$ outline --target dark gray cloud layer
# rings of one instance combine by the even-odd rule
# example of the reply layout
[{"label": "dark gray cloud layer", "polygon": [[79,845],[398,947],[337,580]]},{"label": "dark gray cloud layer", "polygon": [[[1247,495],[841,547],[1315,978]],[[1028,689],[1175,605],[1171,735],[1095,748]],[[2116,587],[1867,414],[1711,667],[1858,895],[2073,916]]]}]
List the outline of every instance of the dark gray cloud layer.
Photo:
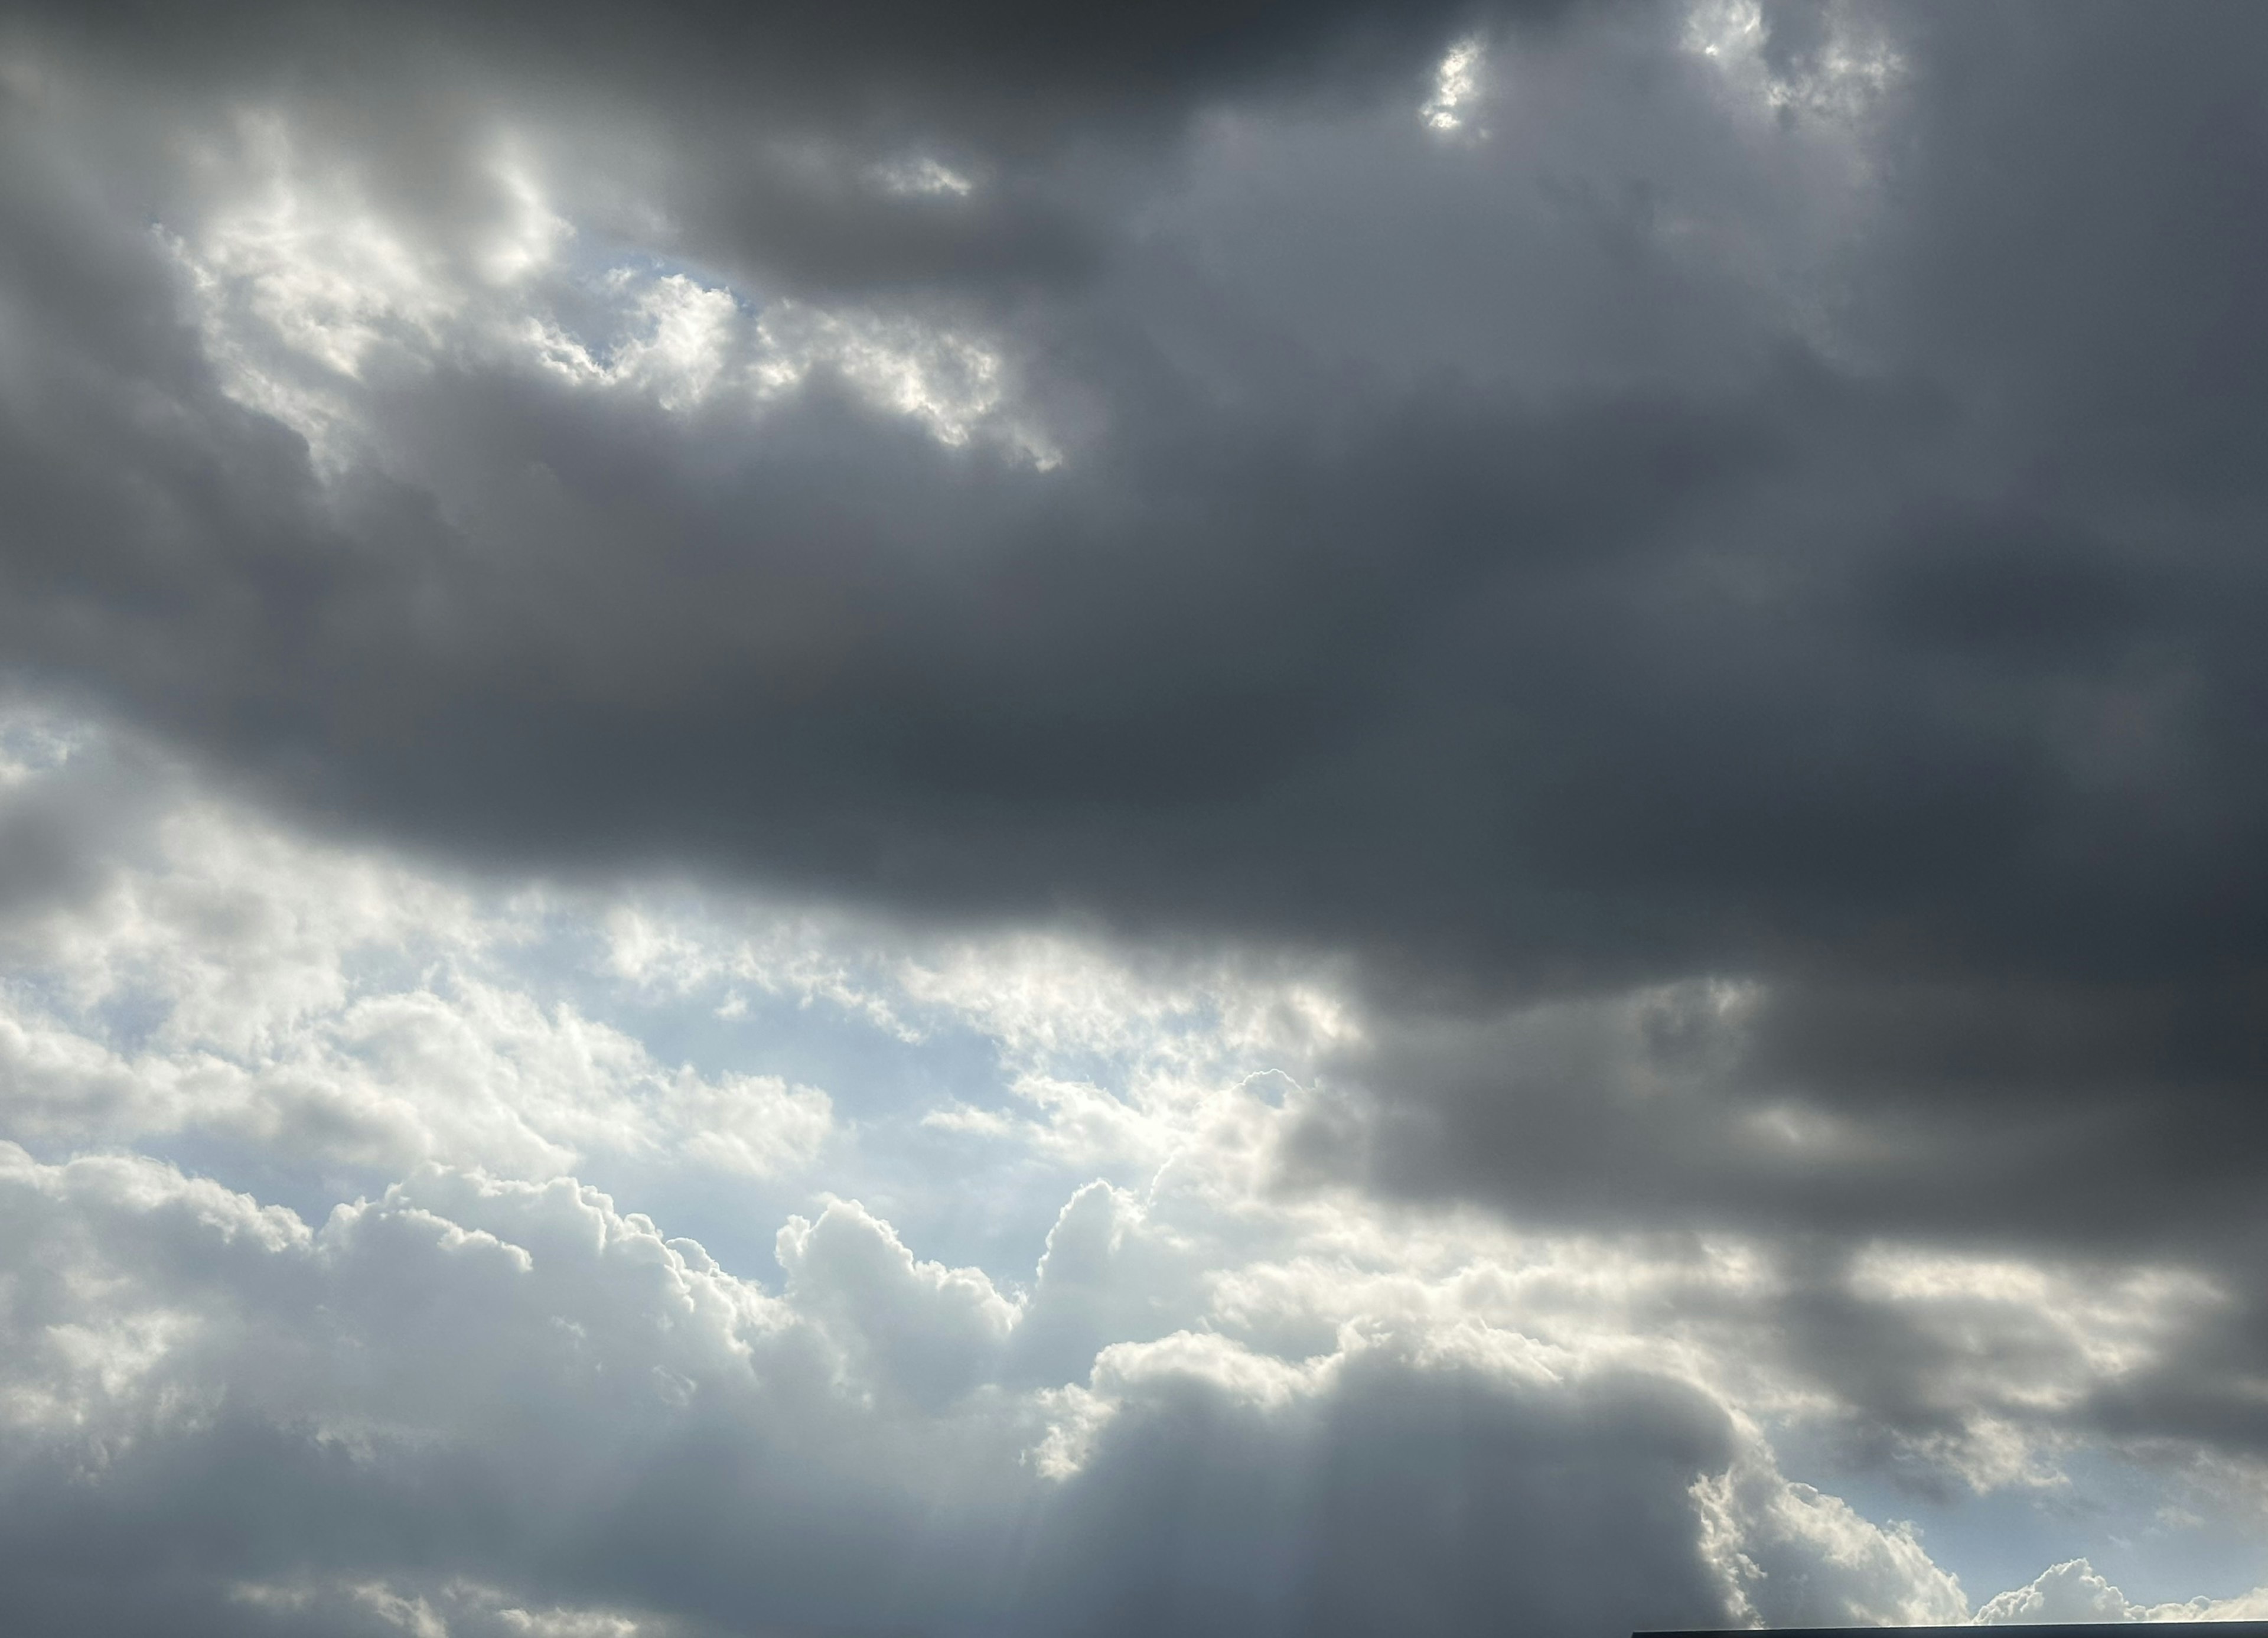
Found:
[{"label": "dark gray cloud layer", "polygon": [[[2046,1451],[2127,1459],[2164,1479],[2244,1492],[2263,1457],[2258,1094],[2268,1064],[2264,495],[2264,12],[2254,7],[1731,6],[0,4],[0,663],[27,694],[111,725],[74,754],[0,744],[1,1114],[0,1184],[0,1578],[16,1625],[118,1631],[597,1634],[1476,1632],[1957,1616],[1971,1603],[1914,1539],[1794,1482],[1799,1449],[1906,1497],[2027,1494]],[[560,978],[539,923],[450,896],[484,877],[665,871],[927,926],[889,987],[834,948],[719,956]],[[1072,970],[1024,1026],[947,993],[957,933],[1019,922],[1117,936],[1169,979]],[[892,1051],[679,1068],[758,992]],[[961,1268],[971,1216],[1042,1223],[1073,1189],[1039,1253]],[[305,1206],[306,1224],[154,1161],[83,1151],[125,1142]],[[733,1280],[688,1239],[703,1214],[758,1252]],[[961,985],[1046,992],[1045,947]],[[555,1172],[655,1197],[656,1227]],[[1279,1045],[1314,1074],[1235,1079]],[[384,845],[343,863],[306,827]]]},{"label": "dark gray cloud layer", "polygon": [[[1856,105],[1821,14],[1771,7],[1761,58],[1781,110],[1741,122],[1669,11],[1603,8],[1499,32],[1491,142],[1447,147],[1416,122],[1427,64],[1469,17],[1444,8],[777,8],[376,13],[345,9],[23,26],[89,87],[68,109],[16,91],[0,194],[0,588],[8,656],[313,814],[428,845],[549,866],[675,860],[939,915],[1079,916],[1143,933],[1351,950],[1416,1022],[1344,1069],[1350,1113],[1310,1156],[1319,1169],[1584,1216],[1607,1194],[1671,1216],[2195,1237],[2250,1196],[2268,933],[2264,561],[2262,12],[2055,5],[1858,13],[1898,67]],[[664,413],[467,354],[364,377],[372,457],[327,481],[300,434],[228,395],[151,223],[201,209],[185,151],[248,85],[273,92],[434,246],[484,212],[479,85],[526,118],[600,231],[802,299],[874,300],[998,337],[1020,402],[1063,452],[1048,470],[982,437],[954,448],[818,370],[754,432],[718,409]],[[1707,976],[1764,981],[1765,1000],[1647,1047],[1690,1091],[1668,1116],[1602,1069],[1507,1074],[1501,1032],[1459,1009]],[[881,195],[858,179],[909,143],[979,179],[968,200]],[[1867,1140],[1761,1159],[1744,1119],[1786,1107]]]},{"label": "dark gray cloud layer", "polygon": [[1312,1415],[1267,1418],[1197,1388],[1130,1424],[1021,1543],[1003,1550],[985,1476],[964,1479],[970,1516],[957,1527],[930,1524],[886,1483],[829,1492],[796,1453],[750,1448],[744,1430],[724,1422],[652,1445],[601,1479],[608,1490],[544,1506],[518,1490],[528,1476],[470,1452],[396,1453],[369,1464],[266,1422],[226,1423],[129,1457],[97,1487],[74,1487],[67,1466],[34,1464],[17,1472],[2,1511],[14,1617],[32,1627],[198,1634],[392,1633],[402,1628],[343,1598],[274,1608],[229,1596],[229,1584],[386,1575],[429,1597],[455,1576],[507,1577],[523,1600],[674,1612],[673,1632],[765,1633],[895,1631],[1144,1634],[1370,1633],[1385,1622],[1428,1634],[1472,1632],[1515,1603],[1540,1631],[1599,1631],[1713,1619],[1717,1594],[1697,1550],[1686,1487],[1728,1456],[1713,1410],[1652,1383],[1588,1395],[1574,1406],[1531,1405],[1489,1383],[1377,1374]]},{"label": "dark gray cloud layer", "polygon": [[747,102],[762,94],[832,124],[879,115],[895,122],[942,114],[996,131],[1045,116],[1059,119],[1173,112],[1177,100],[1273,75],[1313,76],[1320,68],[1358,77],[1391,69],[1419,73],[1445,36],[1476,20],[1565,10],[1554,3],[1491,6],[1438,1],[1393,9],[1346,0],[1318,4],[1272,0],[1069,8],[1027,0],[988,0],[946,11],[905,0],[855,0],[829,5],[788,0],[751,5],[696,0],[638,5],[603,0],[551,6],[512,0],[386,6],[230,0],[187,17],[173,7],[129,1],[92,7],[18,5],[11,9],[113,56],[213,75],[347,80],[373,65],[344,54],[375,51],[379,66],[434,68],[446,50],[468,51],[491,74],[516,60],[587,82],[613,81],[638,92]]}]

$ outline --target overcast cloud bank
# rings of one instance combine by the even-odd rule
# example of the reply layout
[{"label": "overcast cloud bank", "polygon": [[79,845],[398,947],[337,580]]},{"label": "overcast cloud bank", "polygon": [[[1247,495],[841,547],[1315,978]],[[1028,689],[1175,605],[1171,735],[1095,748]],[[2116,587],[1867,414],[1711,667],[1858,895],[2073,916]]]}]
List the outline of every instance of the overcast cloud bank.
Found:
[{"label": "overcast cloud bank", "polygon": [[2257,1091],[2267,1063],[2262,422],[2263,13],[2252,6],[1525,6],[266,5],[0,7],[0,1561],[17,1624],[44,1630],[486,1634],[1610,1632],[1721,1623],[2194,1619],[2268,1610]]}]

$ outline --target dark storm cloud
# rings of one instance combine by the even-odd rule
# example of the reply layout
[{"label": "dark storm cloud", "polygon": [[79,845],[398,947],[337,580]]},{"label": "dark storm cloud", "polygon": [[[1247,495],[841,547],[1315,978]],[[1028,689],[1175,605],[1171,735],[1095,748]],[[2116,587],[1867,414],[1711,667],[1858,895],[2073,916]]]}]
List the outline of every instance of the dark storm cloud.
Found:
[{"label": "dark storm cloud", "polygon": [[[1346,1180],[1392,1196],[1479,1200],[1522,1221],[1607,1233],[1718,1231],[1761,1247],[1774,1273],[1753,1344],[1838,1407],[1825,1421],[1858,1462],[1929,1494],[1959,1490],[1964,1441],[1980,1419],[2141,1450],[2163,1462],[2263,1450],[2268,1422],[2246,1387],[2268,1332],[2257,1276],[2265,1238],[2258,1206],[2263,993],[2258,978],[2174,982],[1997,981],[1971,973],[1933,979],[1784,978],[1750,990],[1693,982],[1630,997],[1555,1002],[1507,1016],[1403,1016],[1332,1063],[1280,1159],[1285,1186]],[[2074,1374],[2053,1316],[2095,1302],[2128,1315],[2152,1339],[2146,1360],[2067,1398],[2037,1394],[2034,1383]],[[1951,1277],[1933,1298],[1882,1292],[1874,1259],[1886,1243],[1923,1258],[2006,1259],[2057,1270],[2066,1288],[2048,1296]],[[2136,1262],[2205,1283],[2156,1317]]]},{"label": "dark storm cloud", "polygon": [[[1572,1634],[1710,1620],[1719,1606],[1686,1490],[1731,1458],[1721,1410],[1675,1385],[1638,1379],[1569,1393],[1520,1392],[1476,1376],[1371,1369],[1322,1406],[1270,1415],[1193,1383],[1126,1420],[1086,1476],[1044,1501],[1025,1543],[1003,1541],[999,1497],[969,1484],[959,1522],[925,1519],[884,1479],[849,1484],[726,1423],[650,1447],[563,1508],[523,1489],[532,1478],[507,1451],[387,1450],[360,1460],[299,1432],[235,1418],[128,1453],[98,1486],[75,1484],[63,1464],[22,1463],[0,1502],[11,1618],[31,1626],[191,1634],[387,1634],[406,1626],[335,1589],[387,1583],[437,1603],[464,1577],[504,1578],[515,1605],[667,1612],[641,1631],[689,1634],[876,1631],[1135,1634],[1366,1633],[1388,1618],[1410,1633],[1456,1634],[1516,1604],[1529,1631]],[[247,1598],[246,1586],[311,1589],[298,1600]],[[579,1443],[586,1430],[562,1419],[556,1431]]]},{"label": "dark storm cloud", "polygon": [[1123,1542],[1121,1553],[1043,1550],[1034,1597],[1049,1630],[1129,1635],[1167,1630],[1362,1634],[1386,1627],[1454,1634],[1484,1628],[1517,1609],[1523,1628],[1542,1632],[1639,1628],[1715,1606],[1709,1568],[1695,1547],[1687,1492],[1697,1476],[1728,1463],[1734,1445],[1718,1407],[1665,1383],[1638,1378],[1587,1384],[1576,1393],[1523,1392],[1462,1372],[1412,1374],[1365,1364],[1324,1405],[1289,1418],[1259,1418],[1190,1384],[1111,1434],[1104,1459],[1068,1489],[1049,1527],[1064,1539]]},{"label": "dark storm cloud", "polygon": [[1350,1171],[1393,1190],[1452,1188],[1538,1216],[1594,1225],[1705,1221],[1739,1228],[2016,1241],[2035,1234],[2098,1250],[2143,1241],[2208,1260],[2249,1258],[2260,1133],[2256,1089],[2268,1069],[2257,1026],[2264,995],[2258,978],[2158,982],[2000,981],[1968,973],[1957,978],[1784,978],[1742,994],[1694,983],[1615,1000],[1555,1002],[1506,1017],[1404,1016],[1329,1067],[1338,1100],[1320,1105],[1287,1162],[1295,1170]]},{"label": "dark storm cloud", "polygon": [[[1763,56],[1787,105],[1742,124],[1668,11],[1601,10],[1508,40],[1492,145],[1432,148],[1414,118],[1426,63],[1469,18],[1447,9],[855,9],[452,14],[238,11],[189,26],[138,12],[53,37],[160,97],[79,142],[20,93],[0,197],[7,651],[27,676],[67,682],[306,810],[423,843],[544,865],[674,860],[946,915],[1083,915],[1140,933],[1351,948],[1410,1022],[1344,1075],[1360,1138],[1316,1140],[1319,1168],[1581,1214],[1602,1186],[1697,1213],[1849,1222],[2137,1223],[2242,1195],[2264,934],[2263,377],[2260,11],[2055,7],[1869,11],[1899,62],[1864,113],[1835,114],[1837,48],[1815,13],[1771,11]],[[388,199],[429,226],[479,213],[467,92],[488,70],[617,232],[652,200],[671,255],[992,333],[1064,459],[1043,471],[982,439],[952,449],[819,372],[755,432],[709,410],[681,418],[463,356],[357,387],[377,456],[327,483],[298,435],[224,394],[147,219],[166,220],[175,137],[250,87],[291,99],[311,142],[406,179]],[[1667,1118],[1605,1078],[1498,1067],[1487,1023],[1424,1023],[1428,1010],[1701,975],[1765,986],[1705,1087]],[[981,175],[969,202],[886,197],[859,178],[910,141]],[[1848,1150],[1771,1147],[1744,1118],[1785,1107],[1861,1134]],[[2140,1157],[2156,1178],[2098,1216],[2059,1193]],[[1230,121],[1231,181],[1200,174],[1201,106]],[[1800,159],[1821,129],[1846,132],[1847,166]],[[1263,108],[1291,134],[1237,133],[1238,109]],[[335,42],[384,40],[347,81]]]},{"label": "dark storm cloud", "polygon": [[[1226,4],[1068,6],[1021,0],[943,7],[899,0],[849,4],[295,4],[246,0],[188,11],[160,4],[52,6],[33,3],[7,8],[43,47],[151,89],[163,100],[283,99],[320,109],[431,214],[453,203],[435,163],[450,134],[507,106],[576,125],[600,166],[621,166],[622,143],[661,128],[681,162],[674,175],[622,177],[640,206],[666,204],[688,247],[718,263],[832,287],[1058,280],[1087,269],[1096,254],[1089,213],[1030,172],[1061,151],[1167,137],[1195,106],[1257,90],[1329,98],[1420,85],[1447,38],[1476,25],[1549,23],[1565,0],[1428,0],[1403,5],[1248,0]],[[857,176],[858,162],[911,144],[941,149],[998,184],[960,210],[878,203]]]},{"label": "dark storm cloud", "polygon": [[87,7],[14,4],[11,10],[117,57],[227,74],[349,77],[373,65],[349,54],[376,51],[378,66],[398,70],[469,48],[493,71],[517,59],[578,79],[612,81],[643,94],[780,101],[831,122],[940,115],[995,130],[1028,128],[1038,120],[1170,114],[1182,100],[1270,74],[1375,74],[1381,61],[1416,72],[1442,36],[1477,18],[1565,11],[1563,3],[1498,7],[1458,0],[1388,7],[1360,0],[1226,0],[1226,4],[1068,6],[1034,0],[986,0],[945,9],[909,0],[775,0],[755,4],[680,0],[637,4],[605,0],[556,4],[504,0],[387,6],[231,0],[186,14],[174,6],[129,2]]}]

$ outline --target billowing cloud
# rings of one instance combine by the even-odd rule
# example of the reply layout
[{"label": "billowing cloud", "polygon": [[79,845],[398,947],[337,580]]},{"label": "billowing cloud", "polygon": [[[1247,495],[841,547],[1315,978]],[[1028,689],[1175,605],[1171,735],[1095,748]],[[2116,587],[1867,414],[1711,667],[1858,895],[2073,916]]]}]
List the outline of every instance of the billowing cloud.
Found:
[{"label": "billowing cloud", "polygon": [[19,1623],[110,1630],[556,1634],[1469,1631],[1515,1607],[1551,1634],[1690,1623],[2178,1619],[2252,1610],[2266,1582],[2256,1087],[2267,1063],[2261,757],[2261,14],[2252,8],[1467,4],[55,6],[0,4],[0,1557]]},{"label": "billowing cloud", "polygon": [[[1059,936],[910,929],[655,885],[630,896],[493,886],[282,830],[108,737],[32,718],[13,727],[12,812],[66,812],[90,791],[139,791],[54,891],[12,911],[10,1119],[25,1143],[5,1150],[7,1551],[26,1619],[105,1621],[119,1630],[698,1633],[825,1624],[953,1631],[1366,1631],[1389,1615],[1421,1631],[1463,1632],[1513,1598],[1553,1632],[1688,1622],[1961,1620],[1972,1597],[1918,1534],[1785,1472],[1775,1443],[1855,1452],[1945,1492],[2055,1495],[2074,1453],[2110,1443],[2226,1464],[2238,1447],[2197,1410],[2243,1400],[2246,1292],[2205,1267],[1990,1258],[1889,1240],[1824,1256],[1753,1221],[1698,1238],[1609,1212],[1521,1230],[1498,1214],[1411,1205],[1317,1175],[1315,1128],[1344,1116],[1333,1065],[1383,1026],[1341,970],[1178,962]],[[961,1032],[991,1044],[982,1081],[858,1087],[808,1112],[763,1069],[710,1072],[694,1023],[793,1051],[788,1020],[926,1065]],[[725,1226],[740,1266],[572,1176],[570,1163]],[[2231,1470],[2175,1482],[2169,1499],[2231,1505]],[[729,1146],[735,1121],[772,1147],[760,1168]],[[629,1027],[692,1052],[666,1070]],[[1012,1220],[971,1236],[971,1208]]]},{"label": "billowing cloud", "polygon": [[[497,1577],[574,1600],[554,1617],[657,1631],[917,1620],[938,1630],[1366,1630],[1388,1615],[1419,1631],[1460,1632],[1514,1597],[1554,1630],[1718,1615],[1725,1581],[1801,1576],[1808,1608],[1859,1613],[1957,1605],[1959,1588],[1911,1544],[1773,1474],[1718,1400],[1675,1372],[1590,1363],[1472,1320],[1361,1334],[1299,1361],[1190,1330],[1103,1349],[1082,1382],[1020,1391],[999,1381],[999,1354],[1024,1316],[982,1273],[914,1261],[887,1226],[850,1204],[782,1231],[784,1294],[771,1295],[589,1188],[431,1170],[311,1227],[293,1214],[149,1161],[87,1158],[49,1168],[11,1148],[4,1160],[12,1346],[7,1390],[11,1595],[18,1612],[95,1611],[114,1623],[295,1624],[348,1605],[410,1630],[478,1630],[526,1602]],[[188,1561],[150,1550],[132,1575],[89,1558],[124,1541],[199,1543]]]},{"label": "billowing cloud", "polygon": [[[2200,278],[2242,264],[2241,216],[2177,161],[2183,133],[2139,111],[2124,160],[2046,234],[1962,229],[2000,210],[1966,155],[2025,134],[1964,125],[2106,103],[2090,86],[2154,76],[2205,110],[2236,52],[2205,28],[2050,26],[2055,50],[2021,55],[2010,18],[1781,52],[1624,13],[1509,38],[1484,150],[1445,149],[1408,106],[1225,107],[1107,190],[1046,159],[1084,210],[1126,213],[1071,284],[782,280],[736,250],[689,239],[716,158],[661,107],[594,154],[541,99],[458,109],[400,144],[313,94],[254,109],[195,92],[129,110],[83,57],[27,35],[11,240],[48,248],[13,276],[18,649],[323,809],[473,846],[695,856],[895,898],[1024,912],[1054,902],[1148,925],[1379,944],[1419,961],[1571,975],[1832,962],[2034,978],[2190,979],[2255,904],[2243,843],[2258,819],[2242,731],[2256,576],[2230,523],[2242,476],[2168,491],[2213,441],[2155,432],[2222,402],[2036,384],[2092,355],[2041,325],[2126,303],[2161,253]],[[2242,305],[2201,289],[2150,303],[2171,354],[2243,355]],[[2091,254],[2083,237],[2129,194],[2167,220],[2150,253]],[[877,210],[975,210],[990,183],[880,192]],[[97,129],[146,166],[130,215],[87,139]],[[2093,437],[2083,482],[2048,484],[2036,452]],[[1663,88],[1635,110],[1581,93],[1643,71]],[[1970,346],[1994,292],[2022,320]],[[1386,213],[1340,246],[1351,193]],[[2015,294],[2031,257],[2056,303]],[[2061,430],[2091,403],[2100,434]]]}]

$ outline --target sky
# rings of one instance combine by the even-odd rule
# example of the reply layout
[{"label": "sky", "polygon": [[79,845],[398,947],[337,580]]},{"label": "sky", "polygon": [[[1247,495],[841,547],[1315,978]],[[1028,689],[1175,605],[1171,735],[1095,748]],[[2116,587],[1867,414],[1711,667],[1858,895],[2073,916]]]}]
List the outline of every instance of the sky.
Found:
[{"label": "sky", "polygon": [[2268,9],[2251,4],[960,0],[0,1],[0,1623],[19,1632],[346,1638],[1619,1638],[1635,1628],[2268,1617]]}]

